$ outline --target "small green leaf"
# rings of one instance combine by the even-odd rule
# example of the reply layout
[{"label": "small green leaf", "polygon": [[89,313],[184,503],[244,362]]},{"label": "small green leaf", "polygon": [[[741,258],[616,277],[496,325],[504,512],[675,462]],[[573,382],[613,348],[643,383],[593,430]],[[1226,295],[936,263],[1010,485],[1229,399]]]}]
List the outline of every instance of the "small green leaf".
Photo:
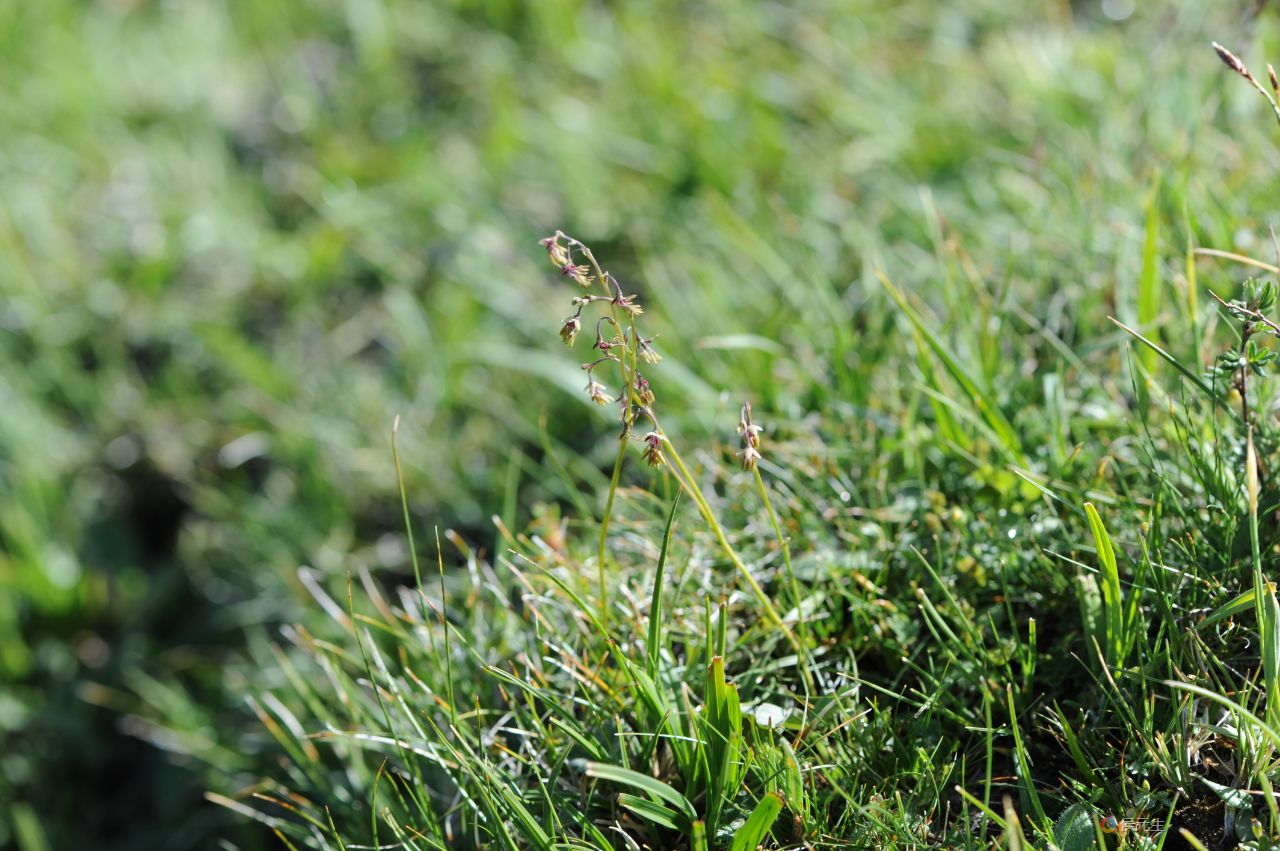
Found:
[{"label": "small green leaf", "polygon": [[664,575],[675,517],[680,500],[679,491],[672,503],[666,522],[656,570],[650,608],[650,620],[647,645],[646,671],[650,679],[656,682],[658,678],[657,670],[662,644],[663,599]]},{"label": "small green leaf", "polygon": [[677,812],[661,803],[626,793],[619,793],[617,800],[619,806],[650,822],[677,831],[685,829],[684,825],[688,824],[687,819]]},{"label": "small green leaf", "polygon": [[1096,836],[1093,823],[1093,810],[1086,805],[1077,803],[1065,809],[1053,826],[1054,843],[1063,851],[1092,851],[1096,846]]}]

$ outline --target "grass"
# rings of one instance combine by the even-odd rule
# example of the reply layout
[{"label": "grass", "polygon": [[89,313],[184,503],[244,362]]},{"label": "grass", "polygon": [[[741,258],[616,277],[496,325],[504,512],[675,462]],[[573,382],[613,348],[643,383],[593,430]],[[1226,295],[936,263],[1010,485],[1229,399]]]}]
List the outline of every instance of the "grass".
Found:
[{"label": "grass", "polygon": [[[1270,263],[1272,108],[1213,55],[1216,39],[1254,68],[1280,53],[1276,18],[1194,3],[1142,4],[1121,22],[1091,4],[726,4],[436,3],[47,3],[0,11],[7,77],[0,225],[4,373],[0,382],[0,844],[18,848],[371,847],[1216,847],[1225,836],[1260,849],[1274,844],[1277,662],[1275,431],[1265,299],[1241,282]],[[653,470],[582,391],[581,359],[554,338],[577,288],[547,267],[536,241],[560,227],[582,239],[640,302],[663,363],[643,367],[660,406],[667,465]],[[756,468],[742,470],[744,401],[761,431]]]}]

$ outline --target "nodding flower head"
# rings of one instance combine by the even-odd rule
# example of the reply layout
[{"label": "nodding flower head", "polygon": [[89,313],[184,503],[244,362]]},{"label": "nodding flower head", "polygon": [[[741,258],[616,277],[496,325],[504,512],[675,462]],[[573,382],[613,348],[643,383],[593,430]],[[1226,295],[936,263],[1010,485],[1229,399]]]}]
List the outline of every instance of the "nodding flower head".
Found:
[{"label": "nodding flower head", "polygon": [[640,360],[650,364],[657,364],[662,360],[662,356],[652,347],[652,338],[645,339],[641,338],[637,348],[637,354]]},{"label": "nodding flower head", "polygon": [[571,262],[570,256],[567,248],[560,243],[562,233],[558,232],[554,235],[538,241],[547,251],[551,263],[557,267],[562,268]]},{"label": "nodding flower head", "polygon": [[648,381],[642,376],[637,373],[634,384],[637,397],[643,406],[650,406],[656,400]]},{"label": "nodding flower head", "polygon": [[581,328],[581,323],[580,319],[576,314],[565,319],[559,332],[560,337],[567,345],[572,346]]},{"label": "nodding flower head", "polygon": [[634,295],[623,295],[619,292],[611,301],[612,304],[632,316],[638,316],[644,313],[643,308],[634,300],[638,297]]},{"label": "nodding flower head", "polygon": [[650,466],[656,468],[665,465],[665,458],[661,450],[662,444],[665,439],[661,432],[651,431],[642,438],[644,444],[643,455],[645,462]]},{"label": "nodding flower head", "polygon": [[591,280],[589,276],[590,270],[588,266],[582,265],[576,265],[571,262],[567,262],[561,265],[560,270],[563,275],[573,280],[583,287],[591,287]]},{"label": "nodding flower head", "polygon": [[608,395],[604,386],[591,378],[585,389],[592,401],[599,405],[603,406],[613,401],[613,397]]}]

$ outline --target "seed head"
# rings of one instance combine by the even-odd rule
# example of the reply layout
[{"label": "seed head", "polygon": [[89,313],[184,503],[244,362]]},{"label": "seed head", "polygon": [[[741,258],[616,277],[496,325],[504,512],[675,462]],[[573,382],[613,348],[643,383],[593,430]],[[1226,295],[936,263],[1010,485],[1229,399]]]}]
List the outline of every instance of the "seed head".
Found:
[{"label": "seed head", "polygon": [[763,428],[753,423],[750,403],[748,402],[743,405],[738,426],[738,433],[742,436],[743,449],[741,453],[743,470],[750,472],[755,470],[762,457],[759,451],[760,441],[758,437]]},{"label": "seed head", "polygon": [[565,319],[560,329],[559,334],[562,340],[569,346],[573,345],[577,335],[581,329],[581,321],[576,314]]},{"label": "seed head", "polygon": [[656,431],[651,431],[643,437],[644,448],[643,455],[645,462],[651,467],[656,468],[665,465],[665,458],[661,450],[662,444],[665,439],[663,435]]},{"label": "seed head", "polygon": [[1252,75],[1240,59],[1227,49],[1214,41],[1212,45],[1217,54],[1224,64],[1229,68],[1247,79],[1253,80]]},{"label": "seed head", "polygon": [[738,433],[742,436],[744,445],[755,449],[759,449],[759,434],[763,428],[753,423],[750,403],[748,402],[743,405],[738,426]]}]

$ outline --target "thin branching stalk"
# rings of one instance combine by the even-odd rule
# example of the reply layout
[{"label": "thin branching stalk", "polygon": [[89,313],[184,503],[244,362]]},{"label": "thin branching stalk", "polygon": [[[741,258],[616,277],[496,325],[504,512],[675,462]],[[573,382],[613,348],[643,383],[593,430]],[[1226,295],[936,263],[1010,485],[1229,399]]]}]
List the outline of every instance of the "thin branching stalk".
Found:
[{"label": "thin branching stalk", "polygon": [[[582,366],[588,374],[587,393],[594,402],[603,405],[613,400],[593,375],[593,370],[609,362],[616,363],[623,388],[620,393],[622,433],[603,513],[597,551],[597,575],[602,611],[606,620],[609,607],[606,568],[608,530],[628,440],[637,421],[643,417],[654,427],[644,438],[644,458],[652,467],[663,466],[669,457],[677,472],[676,478],[682,489],[691,497],[716,540],[759,602],[769,624],[780,628],[801,659],[805,658],[804,648],[729,541],[727,535],[686,463],[667,437],[653,409],[653,393],[639,371],[639,360],[654,364],[660,359],[648,340],[640,337],[636,317],[643,312],[633,296],[626,294],[616,279],[604,269],[586,245],[560,231],[542,241],[551,261],[563,275],[588,290],[598,285],[605,293],[574,298],[577,312],[565,320],[559,336],[571,347],[581,328],[581,313],[586,306],[606,300],[607,312],[597,324],[594,348],[603,356]],[[610,337],[605,337],[601,326],[606,322],[611,326]],[[585,259],[588,265],[579,265],[574,258],[575,253]]]}]

